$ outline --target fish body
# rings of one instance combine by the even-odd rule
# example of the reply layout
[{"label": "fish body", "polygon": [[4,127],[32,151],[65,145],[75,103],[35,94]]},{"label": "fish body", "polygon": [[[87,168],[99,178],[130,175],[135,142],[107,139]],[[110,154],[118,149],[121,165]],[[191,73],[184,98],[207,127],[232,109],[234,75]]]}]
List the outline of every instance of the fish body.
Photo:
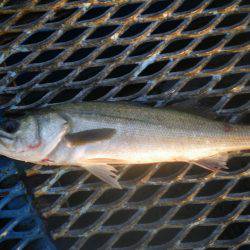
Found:
[{"label": "fish body", "polygon": [[[11,134],[4,131],[0,132],[0,138],[2,142],[0,146],[0,153],[15,159],[48,165],[74,165],[84,167],[92,173],[114,186],[119,187],[115,173],[115,168],[108,164],[137,164],[161,162],[172,162],[176,161],[193,162],[208,169],[217,170],[226,167],[227,153],[233,151],[250,149],[250,126],[233,125],[211,120],[198,116],[170,109],[163,109],[133,106],[127,104],[111,103],[87,102],[80,104],[57,105],[45,110],[39,110],[24,117],[18,121],[18,130]],[[1,138],[1,133],[14,138],[11,140]]]}]

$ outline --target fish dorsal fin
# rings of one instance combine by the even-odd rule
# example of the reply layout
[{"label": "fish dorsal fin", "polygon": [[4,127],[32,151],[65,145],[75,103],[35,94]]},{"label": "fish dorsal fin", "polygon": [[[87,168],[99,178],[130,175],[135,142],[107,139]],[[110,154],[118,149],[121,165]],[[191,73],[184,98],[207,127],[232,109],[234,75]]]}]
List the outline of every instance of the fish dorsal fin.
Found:
[{"label": "fish dorsal fin", "polygon": [[92,143],[109,139],[116,133],[116,130],[111,128],[101,128],[99,129],[95,129],[82,131],[74,133],[70,133],[65,135],[65,139],[67,142],[68,146],[73,147],[86,144],[88,143]]},{"label": "fish dorsal fin", "polygon": [[219,155],[215,155],[205,158],[197,160],[192,162],[193,163],[199,166],[212,171],[216,171],[223,172],[223,170],[228,169],[227,165],[228,157],[229,159],[228,154],[223,154]]},{"label": "fish dorsal fin", "polygon": [[117,179],[117,175],[116,174],[117,170],[112,166],[107,164],[100,164],[96,165],[89,165],[85,167],[88,171],[108,184],[115,188],[121,189],[121,187]]}]

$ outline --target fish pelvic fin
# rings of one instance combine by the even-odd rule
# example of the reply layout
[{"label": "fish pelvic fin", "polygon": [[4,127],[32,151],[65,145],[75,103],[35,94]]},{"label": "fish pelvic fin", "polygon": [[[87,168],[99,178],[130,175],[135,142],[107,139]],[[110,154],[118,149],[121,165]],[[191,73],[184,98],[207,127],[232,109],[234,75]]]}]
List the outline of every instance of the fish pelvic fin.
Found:
[{"label": "fish pelvic fin", "polygon": [[79,132],[66,134],[65,137],[68,146],[73,147],[87,144],[105,140],[112,138],[113,136],[116,132],[116,130],[111,128],[99,128],[101,129],[96,129],[81,131]]},{"label": "fish pelvic fin", "polygon": [[228,169],[227,164],[228,158],[229,158],[228,154],[222,154],[218,155],[215,155],[197,160],[190,162],[201,167],[209,170],[215,172],[225,172],[224,170]]},{"label": "fish pelvic fin", "polygon": [[97,164],[93,165],[86,165],[82,166],[92,174],[94,175],[113,187],[118,189],[122,189],[118,181],[117,170],[113,166],[106,164]]}]

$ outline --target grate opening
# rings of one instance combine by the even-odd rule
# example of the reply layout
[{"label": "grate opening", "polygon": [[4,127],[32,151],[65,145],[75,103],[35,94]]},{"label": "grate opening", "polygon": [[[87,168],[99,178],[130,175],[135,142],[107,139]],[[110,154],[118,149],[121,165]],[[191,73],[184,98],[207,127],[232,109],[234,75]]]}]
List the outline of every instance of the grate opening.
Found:
[{"label": "grate opening", "polygon": [[200,61],[201,63],[202,58],[198,57],[194,58],[188,58],[184,59],[177,63],[177,64],[173,69],[172,67],[171,72],[185,71],[189,70],[193,68],[199,64]]},{"label": "grate opening", "polygon": [[85,21],[93,19],[96,19],[104,15],[110,8],[111,7],[100,6],[96,6],[98,7],[94,7],[90,9],[77,20],[78,22]]},{"label": "grate opening", "polygon": [[56,239],[54,240],[55,244],[58,249],[67,250],[72,246],[73,246],[76,241],[77,241],[77,237],[64,237],[62,238]]},{"label": "grate opening", "polygon": [[239,94],[241,95],[236,95],[223,107],[226,109],[228,109],[242,106],[248,103],[249,99],[249,94]]},{"label": "grate opening", "polygon": [[57,200],[60,196],[61,195],[51,194],[53,195],[49,194],[51,195],[46,195],[38,196],[36,199],[35,203],[39,210],[43,211],[45,209],[52,206]]},{"label": "grate opening", "polygon": [[169,60],[165,60],[167,61],[161,61],[155,62],[147,66],[139,75],[139,77],[142,76],[146,76],[155,74],[163,69],[169,62]]},{"label": "grate opening", "polygon": [[128,74],[134,69],[136,68],[136,64],[133,64],[129,65],[123,65],[119,66],[111,71],[106,78],[107,79],[116,78],[124,76]]},{"label": "grate opening", "polygon": [[88,29],[84,27],[80,27],[82,28],[77,28],[68,30],[61,35],[55,42],[56,43],[63,43],[71,41],[78,38],[81,35]]},{"label": "grate opening", "polygon": [[125,223],[131,219],[136,212],[136,210],[130,209],[124,209],[116,211],[112,214],[112,215],[104,224],[105,226],[109,226],[120,225]]},{"label": "grate opening", "polygon": [[148,185],[144,186],[138,189],[135,193],[130,199],[129,202],[140,202],[145,201],[149,199],[154,195],[155,195],[160,188],[160,186],[151,186]]},{"label": "grate opening", "polygon": [[242,223],[235,222],[230,224],[229,224],[223,232],[219,237],[218,239],[221,240],[229,240],[234,239],[242,235],[249,229],[250,223],[246,223],[240,222]]},{"label": "grate opening", "polygon": [[72,71],[73,70],[55,70],[57,71],[53,71],[43,79],[40,83],[41,84],[49,83],[54,82],[56,82],[62,80],[68,76]]},{"label": "grate opening", "polygon": [[158,41],[154,41],[152,42],[148,42],[141,44],[132,51],[129,56],[131,57],[135,56],[139,56],[150,52],[160,43]]},{"label": "grate opening", "polygon": [[187,82],[185,86],[179,91],[182,92],[193,91],[198,90],[206,86],[207,86],[207,84],[211,81],[211,77],[205,77],[201,78],[196,78],[191,80]]},{"label": "grate opening", "polygon": [[124,97],[133,95],[137,93],[142,90],[145,86],[145,83],[137,83],[135,84],[131,84],[126,86],[116,94],[116,97]]},{"label": "grate opening", "polygon": [[250,192],[250,187],[249,183],[250,179],[249,177],[247,178],[243,178],[240,180],[239,181],[234,187],[231,191],[231,193],[245,193]]},{"label": "grate opening", "polygon": [[22,32],[7,32],[2,35],[0,35],[0,46],[2,46],[7,45],[15,40],[16,40],[21,33]]},{"label": "grate opening", "polygon": [[213,15],[209,16],[205,16],[199,17],[193,20],[184,30],[184,32],[188,32],[197,30],[204,29],[212,22],[210,21],[214,20],[215,16]]},{"label": "grate opening", "polygon": [[0,13],[0,24],[2,24],[8,20],[13,16],[12,14],[8,14]]},{"label": "grate opening", "polygon": [[141,15],[151,15],[156,13],[165,11],[173,2],[173,0],[159,0],[161,1],[156,1],[151,4],[150,5],[145,11],[143,11]]},{"label": "grate opening", "polygon": [[250,64],[250,60],[249,59],[250,53],[248,53],[243,57],[242,57],[240,61],[236,64],[236,68],[238,66],[249,66]]},{"label": "grate opening", "polygon": [[226,88],[230,87],[234,85],[238,82],[243,78],[245,74],[241,73],[235,73],[237,74],[233,74],[225,75],[214,87],[214,89],[224,89],[226,86]]},{"label": "grate opening", "polygon": [[59,50],[48,50],[44,51],[38,55],[35,59],[30,62],[32,63],[42,63],[50,61],[54,59],[61,54],[63,50],[57,49]]},{"label": "grate opening", "polygon": [[213,0],[207,7],[207,9],[215,9],[224,8],[231,5],[234,1],[233,0],[223,1],[219,1]]},{"label": "grate opening", "polygon": [[179,184],[175,184],[171,185],[167,192],[162,196],[162,199],[172,199],[181,197],[185,196],[189,193],[190,193],[193,188],[195,184],[191,183],[177,183]]},{"label": "grate opening", "polygon": [[66,59],[65,62],[66,63],[76,62],[84,59],[90,55],[96,48],[94,47],[90,47],[88,48],[81,48],[77,50]]},{"label": "grate opening", "polygon": [[100,198],[98,198],[96,202],[93,204],[97,205],[100,205],[113,203],[121,199],[125,193],[125,190],[121,190],[111,189],[106,191],[105,191]]},{"label": "grate opening", "polygon": [[103,97],[109,93],[112,89],[111,85],[106,87],[99,87],[95,89],[96,90],[90,92],[84,99],[86,101],[91,101],[99,99]]},{"label": "grate opening", "polygon": [[143,33],[146,29],[151,23],[139,23],[135,24],[129,27],[120,37],[121,38],[127,38],[135,36]]},{"label": "grate opening", "polygon": [[234,212],[234,211],[237,207],[239,204],[238,202],[234,201],[223,201],[225,202],[221,202],[216,205],[213,210],[209,213],[208,218],[217,218],[224,217]]},{"label": "grate opening", "polygon": [[145,234],[145,232],[141,231],[131,231],[122,235],[119,239],[114,245],[114,247],[120,248],[131,247],[141,240]]},{"label": "grate opening", "polygon": [[89,35],[87,39],[94,39],[103,38],[109,35],[113,34],[118,27],[118,25],[108,25],[104,26],[101,26],[97,28],[94,32]]},{"label": "grate opening", "polygon": [[14,54],[13,54],[6,59],[1,65],[0,63],[0,67],[9,66],[14,65],[24,60],[30,53],[31,52],[19,52]]},{"label": "grate opening", "polygon": [[77,182],[78,179],[82,178],[82,176],[83,172],[81,171],[73,171],[66,173],[61,176],[53,185],[54,187],[69,186]]},{"label": "grate opening", "polygon": [[191,242],[197,242],[202,241],[208,238],[213,232],[216,228],[215,226],[197,226],[193,228],[183,240],[182,242],[184,243]]},{"label": "grate opening", "polygon": [[48,23],[53,23],[60,22],[67,19],[71,16],[72,16],[73,13],[77,11],[77,8],[72,8],[74,9],[60,9],[55,12],[54,16],[50,18],[47,22]]},{"label": "grate opening", "polygon": [[178,29],[179,25],[180,26],[183,21],[182,19],[177,19],[175,20],[168,20],[161,23],[152,33],[154,35],[168,33],[173,32],[173,31]]},{"label": "grate opening", "polygon": [[176,40],[172,42],[168,45],[167,46],[161,53],[161,54],[177,52],[178,51],[184,50],[193,40],[194,39],[179,39],[181,40]]},{"label": "grate opening", "polygon": [[175,12],[185,12],[193,10],[199,6],[200,6],[203,1],[203,0],[202,1],[198,0],[185,0],[181,5]]},{"label": "grate opening", "polygon": [[161,230],[153,237],[154,238],[150,241],[149,246],[152,246],[163,245],[172,241],[176,238],[177,238],[178,234],[181,230],[180,228],[165,228]]},{"label": "grate opening", "polygon": [[204,68],[205,69],[209,70],[222,67],[229,63],[234,56],[234,54],[223,54],[216,56],[212,58]]},{"label": "grate opening", "polygon": [[112,234],[104,233],[106,234],[102,233],[100,234],[96,234],[90,237],[87,241],[83,246],[81,249],[83,250],[86,249],[97,249],[103,246],[112,236]]},{"label": "grate opening", "polygon": [[156,206],[158,207],[153,207],[149,209],[143,217],[142,217],[138,223],[139,224],[147,224],[156,222],[160,220],[169,212],[172,207],[168,206]]},{"label": "grate opening", "polygon": [[66,89],[62,91],[57,94],[50,102],[51,103],[60,103],[60,100],[65,99],[63,100],[68,101],[72,99],[78,95],[82,90],[83,89]]},{"label": "grate opening", "polygon": [[90,191],[80,191],[73,193],[62,206],[63,207],[75,207],[80,205],[84,203],[92,194],[92,192]]},{"label": "grate opening", "polygon": [[232,47],[240,45],[248,44],[249,40],[250,32],[243,32],[238,34],[237,34],[224,46],[228,47]]},{"label": "grate opening", "polygon": [[66,221],[69,219],[69,216],[52,216],[48,217],[48,218],[46,222],[46,228],[50,231],[55,230],[62,226],[65,222]]},{"label": "grate opening", "polygon": [[241,23],[248,15],[247,13],[241,13],[237,14],[232,14],[225,17],[216,27],[217,28],[221,28],[237,25]]},{"label": "grate opening", "polygon": [[117,46],[113,46],[109,47],[102,52],[97,58],[98,59],[104,59],[111,58],[117,56],[123,52],[124,51],[125,51],[128,46],[124,46],[118,45]]},{"label": "grate opening", "polygon": [[104,68],[104,66],[100,66],[98,67],[91,67],[87,68],[80,72],[74,80],[75,81],[83,81],[94,77],[98,75]]},{"label": "grate opening", "polygon": [[179,80],[169,80],[167,81],[163,81],[158,83],[158,84],[147,94],[152,95],[150,94],[155,95],[167,92],[168,91],[174,87],[178,81]]},{"label": "grate opening", "polygon": [[92,225],[102,216],[102,212],[88,212],[83,214],[77,219],[77,220],[71,227],[71,229],[82,229]]},{"label": "grate opening", "polygon": [[225,180],[221,181],[214,180],[214,181],[207,182],[203,188],[198,192],[197,196],[200,197],[206,197],[214,195],[223,191],[224,188],[227,184],[229,182]]},{"label": "grate opening", "polygon": [[210,36],[202,40],[194,49],[194,51],[197,51],[208,50],[218,46],[223,40],[225,37],[225,35],[218,35],[216,36]]},{"label": "grate opening", "polygon": [[180,208],[177,213],[176,213],[172,219],[173,220],[181,220],[192,219],[200,214],[201,214],[201,212],[205,207],[207,205],[201,204],[187,204]]},{"label": "grate opening", "polygon": [[129,4],[126,4],[119,8],[118,11],[115,12],[111,17],[111,19],[120,18],[126,17],[133,14],[139,7],[140,5],[141,7],[142,3],[133,3]]},{"label": "grate opening", "polygon": [[15,26],[25,25],[36,21],[40,21],[37,19],[39,19],[47,12],[31,12],[27,13],[22,16],[15,22],[14,26]]},{"label": "grate opening", "polygon": [[24,97],[20,103],[20,105],[27,105],[31,104],[35,102],[38,102],[41,98],[45,97],[48,93],[47,91],[32,91]]},{"label": "grate opening", "polygon": [[37,71],[31,72],[32,71],[27,71],[25,72],[24,70],[24,72],[18,75],[16,79],[14,79],[13,84],[13,85],[20,86],[25,84],[29,82],[41,73],[42,72]]},{"label": "grate opening", "polygon": [[25,45],[35,44],[41,42],[42,42],[49,38],[54,32],[54,30],[46,30],[42,31],[43,30],[39,31],[38,31],[33,34],[26,39],[20,44]]}]

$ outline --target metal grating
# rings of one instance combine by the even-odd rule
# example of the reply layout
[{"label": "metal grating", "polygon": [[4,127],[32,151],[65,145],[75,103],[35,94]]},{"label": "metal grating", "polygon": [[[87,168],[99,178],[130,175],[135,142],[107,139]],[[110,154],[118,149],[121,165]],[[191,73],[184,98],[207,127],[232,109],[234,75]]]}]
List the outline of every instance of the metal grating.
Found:
[{"label": "metal grating", "polygon": [[[89,100],[134,101],[161,107],[186,99],[198,98],[221,118],[237,122],[250,124],[249,43],[249,0],[214,0],[114,1],[41,0],[26,1],[10,0],[1,2],[0,13],[0,81],[1,107],[17,111],[64,102],[80,102]],[[120,170],[120,181],[124,190],[114,190],[96,179],[83,170],[71,168],[67,169],[33,166],[28,172],[24,181],[29,189],[34,193],[34,202],[44,219],[46,226],[59,249],[95,249],[99,247],[106,249],[113,248],[142,249],[146,247],[156,249],[191,249],[195,248],[222,249],[248,249],[250,245],[250,182],[249,157],[239,154],[229,161],[230,170],[228,174],[214,174],[183,163],[139,166],[128,166]]]}]

